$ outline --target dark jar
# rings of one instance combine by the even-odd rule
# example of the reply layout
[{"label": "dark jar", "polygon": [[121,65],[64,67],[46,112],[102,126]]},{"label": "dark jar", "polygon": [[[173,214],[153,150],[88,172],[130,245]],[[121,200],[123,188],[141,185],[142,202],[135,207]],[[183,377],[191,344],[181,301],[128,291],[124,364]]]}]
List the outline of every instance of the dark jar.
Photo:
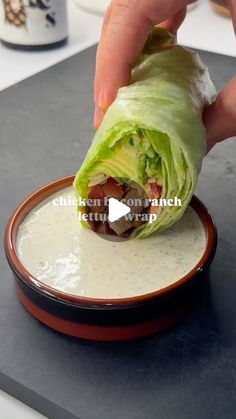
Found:
[{"label": "dark jar", "polygon": [[66,0],[0,0],[0,38],[3,44],[11,48],[27,50],[39,50],[57,47],[66,43],[68,33]]}]

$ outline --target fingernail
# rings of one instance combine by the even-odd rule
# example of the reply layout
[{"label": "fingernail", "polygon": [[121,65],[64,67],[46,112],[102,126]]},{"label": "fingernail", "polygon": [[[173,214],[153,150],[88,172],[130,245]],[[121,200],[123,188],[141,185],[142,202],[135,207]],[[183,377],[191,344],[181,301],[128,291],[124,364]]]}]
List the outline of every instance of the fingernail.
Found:
[{"label": "fingernail", "polygon": [[97,129],[101,122],[103,118],[104,114],[102,110],[97,106],[95,106],[94,119],[94,128]]},{"label": "fingernail", "polygon": [[98,99],[98,106],[101,110],[105,110],[107,106],[107,96],[103,88],[101,88]]}]

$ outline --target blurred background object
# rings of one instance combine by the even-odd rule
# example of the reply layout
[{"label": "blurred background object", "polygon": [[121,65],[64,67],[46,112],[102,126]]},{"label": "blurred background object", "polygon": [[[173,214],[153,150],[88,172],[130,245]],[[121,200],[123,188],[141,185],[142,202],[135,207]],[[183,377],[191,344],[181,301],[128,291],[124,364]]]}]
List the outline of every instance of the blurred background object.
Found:
[{"label": "blurred background object", "polygon": [[[98,42],[102,25],[102,16],[96,12],[88,13],[82,10],[78,2],[85,4],[94,3],[101,7],[110,2],[108,0],[79,0],[67,0],[68,12],[68,27],[69,31],[68,42],[61,48],[52,49],[38,52],[34,54],[32,60],[32,53],[27,51],[15,51],[5,47],[0,42],[0,90],[12,85],[69,57]],[[178,42],[184,46],[231,56],[236,57],[235,36],[231,20],[224,17],[219,14],[214,12],[208,0],[199,0],[191,6],[189,6],[187,15],[178,32]],[[46,0],[49,1],[59,1],[57,0]],[[78,71],[83,71],[83,69],[78,69]]]},{"label": "blurred background object", "polygon": [[190,0],[188,6],[188,11],[196,7],[198,3],[198,0]]},{"label": "blurred background object", "polygon": [[214,10],[218,13],[224,16],[229,17],[230,17],[230,14],[228,6],[226,0],[210,0],[211,5]]},{"label": "blurred background object", "polygon": [[110,2],[110,0],[74,0],[77,5],[83,10],[100,15],[103,15]]},{"label": "blurred background object", "polygon": [[[111,0],[74,0],[77,5],[83,10],[100,15],[103,15]],[[190,0],[189,3],[189,7],[195,6],[198,1],[199,0]]]},{"label": "blurred background object", "polygon": [[[74,0],[78,7],[85,11],[99,15],[103,15],[110,2],[110,0]],[[227,0],[209,0],[213,9],[218,13],[219,13],[224,16],[230,16],[229,10],[227,4]],[[190,10],[194,8],[200,3],[200,0],[189,0],[188,10],[189,9]],[[208,0],[203,0],[206,1]]]},{"label": "blurred background object", "polygon": [[66,0],[28,0],[27,2],[23,0],[0,0],[0,36],[1,40],[6,46],[17,49],[29,49],[33,50],[40,49],[46,49],[64,45],[67,39],[67,15]]}]

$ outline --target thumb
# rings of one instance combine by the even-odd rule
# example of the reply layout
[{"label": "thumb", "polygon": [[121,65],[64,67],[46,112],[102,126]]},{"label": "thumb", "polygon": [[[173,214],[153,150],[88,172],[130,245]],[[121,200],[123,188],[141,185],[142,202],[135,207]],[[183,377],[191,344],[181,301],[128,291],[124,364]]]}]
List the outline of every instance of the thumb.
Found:
[{"label": "thumb", "polygon": [[224,88],[218,95],[213,103],[209,107],[205,109],[203,117],[207,132],[208,151],[217,143],[232,136],[236,135],[236,75]]}]

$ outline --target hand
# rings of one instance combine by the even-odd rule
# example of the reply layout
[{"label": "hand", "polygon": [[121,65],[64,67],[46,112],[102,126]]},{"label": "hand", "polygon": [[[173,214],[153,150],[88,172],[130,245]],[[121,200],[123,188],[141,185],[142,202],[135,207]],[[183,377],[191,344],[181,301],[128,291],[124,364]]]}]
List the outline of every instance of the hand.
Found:
[{"label": "hand", "polygon": [[[106,12],[103,25],[102,33],[97,52],[95,80],[94,83],[94,98],[95,104],[94,127],[98,127],[103,117],[106,110],[115,98],[119,88],[128,84],[130,79],[131,69],[138,56],[142,50],[148,35],[150,27],[157,24],[167,29],[175,34],[185,17],[188,0],[112,0],[112,1]],[[209,148],[210,150],[215,143],[231,136],[236,135],[236,111],[235,107],[236,99],[236,78],[234,78],[218,96],[216,100],[204,113],[204,120],[206,125]],[[236,4],[235,0],[228,0],[233,20],[235,30],[236,32]]]},{"label": "hand", "polygon": [[[205,110],[203,117],[207,132],[207,136],[208,144],[207,151],[210,151],[215,144],[223,140],[236,135],[236,76],[233,79],[229,81],[225,87],[218,95],[214,103],[207,108]],[[236,34],[236,0],[227,0],[228,6],[230,10],[233,22],[234,30]]]},{"label": "hand", "polygon": [[120,87],[128,84],[130,79],[131,69],[136,59],[141,52],[146,41],[151,26],[164,22],[165,27],[175,32],[185,16],[187,0],[112,0],[110,5],[107,10],[105,15],[101,37],[97,51],[96,68],[94,87],[95,112],[94,123],[95,129],[99,125],[107,108],[113,101]]},{"label": "hand", "polygon": [[204,116],[204,122],[207,130],[207,134],[208,146],[207,151],[210,151],[215,144],[223,140],[236,135],[236,75],[225,87],[218,95],[216,99],[212,105],[205,109]]}]

